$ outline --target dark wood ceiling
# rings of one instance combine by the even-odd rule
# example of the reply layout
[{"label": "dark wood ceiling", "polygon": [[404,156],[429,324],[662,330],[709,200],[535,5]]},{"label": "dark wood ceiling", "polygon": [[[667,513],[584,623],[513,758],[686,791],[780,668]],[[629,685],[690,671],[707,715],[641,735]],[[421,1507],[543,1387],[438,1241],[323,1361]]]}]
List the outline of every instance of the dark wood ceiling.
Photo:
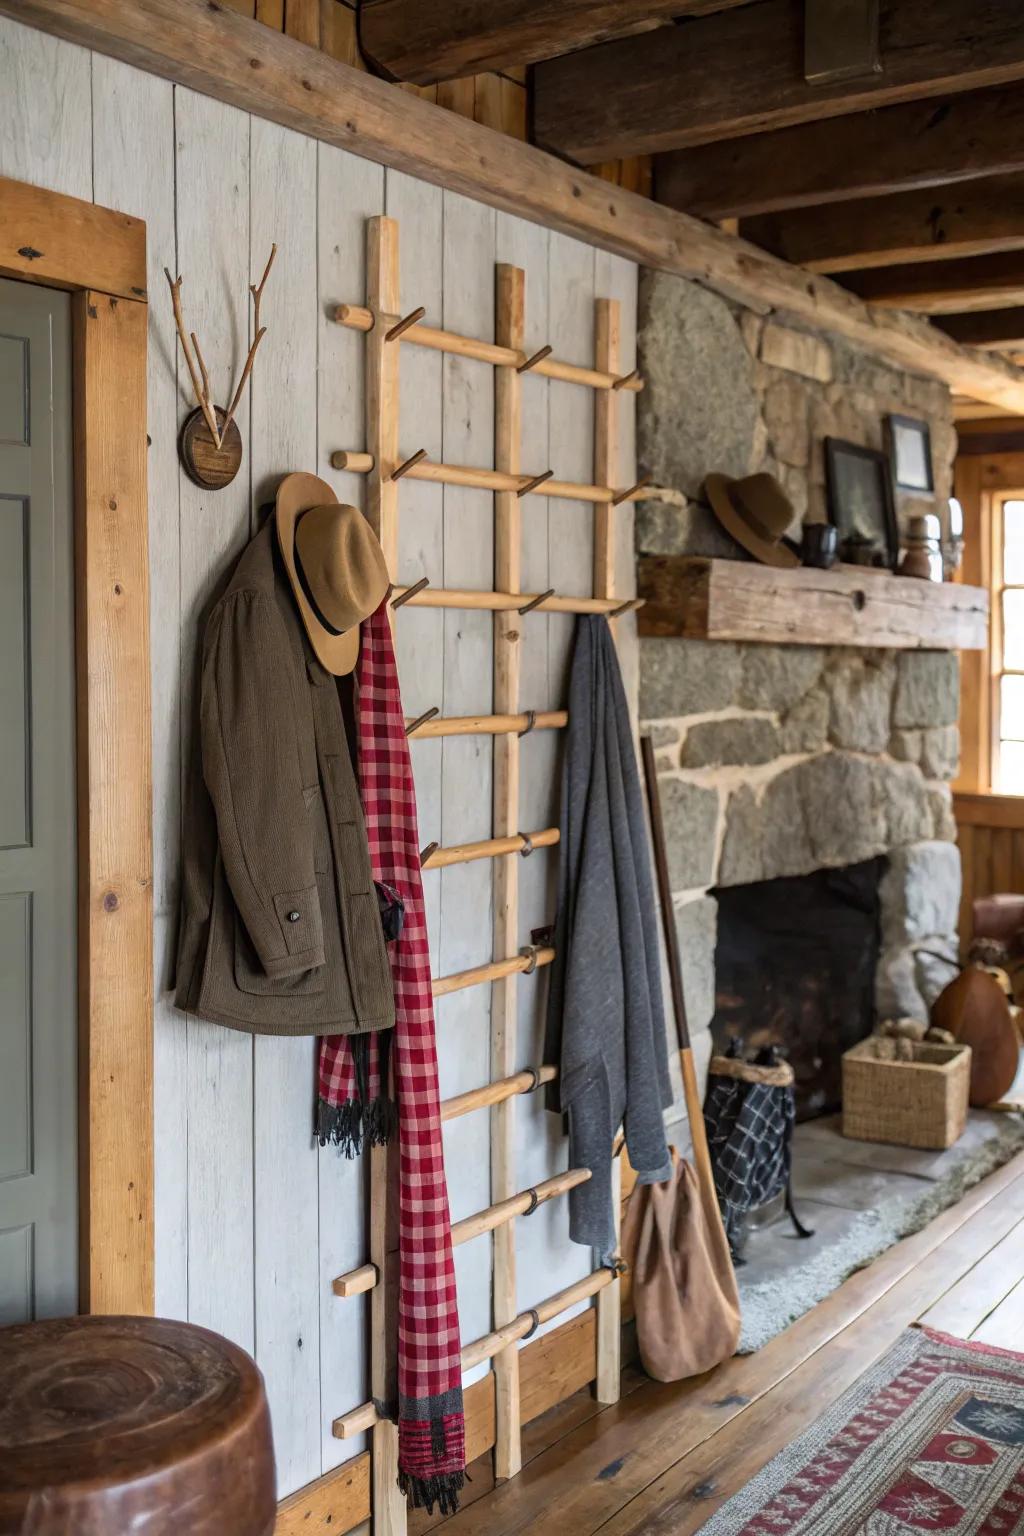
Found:
[{"label": "dark wood ceiling", "polygon": [[1024,0],[446,0],[362,0],[359,41],[367,58],[391,78],[423,84],[529,64],[531,134],[535,142],[574,163],[589,166],[622,157],[653,156],[653,196],[665,204],[728,227],[792,263],[829,274],[871,302],[926,312],[960,342],[1014,355],[1024,351]]}]

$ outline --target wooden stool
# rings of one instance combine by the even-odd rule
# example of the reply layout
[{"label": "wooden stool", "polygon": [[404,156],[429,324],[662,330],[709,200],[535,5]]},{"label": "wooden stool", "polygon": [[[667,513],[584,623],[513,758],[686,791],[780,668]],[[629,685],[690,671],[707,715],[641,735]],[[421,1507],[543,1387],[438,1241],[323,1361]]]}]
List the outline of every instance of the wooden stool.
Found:
[{"label": "wooden stool", "polygon": [[275,1474],[269,1413],[261,1374],[249,1356],[221,1336],[190,1324],[152,1318],[87,1316],[16,1325],[0,1329],[0,1536],[123,1536],[136,1530],[150,1536],[271,1536],[276,1516]]}]

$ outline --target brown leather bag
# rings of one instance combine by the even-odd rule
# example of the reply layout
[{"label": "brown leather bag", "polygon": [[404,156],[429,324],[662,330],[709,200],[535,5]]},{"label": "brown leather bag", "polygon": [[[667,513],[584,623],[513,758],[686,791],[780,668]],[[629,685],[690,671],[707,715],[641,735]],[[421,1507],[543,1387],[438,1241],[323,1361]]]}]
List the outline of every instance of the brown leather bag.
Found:
[{"label": "brown leather bag", "polygon": [[705,1372],[734,1354],[740,1335],[740,1308],[734,1272],[718,1209],[704,1210],[698,1173],[673,1150],[673,1177],[664,1183],[636,1184],[628,1203],[622,1231],[623,1251],[632,1272],[633,1300],[641,1362],[649,1375],[663,1382],[676,1381]]}]

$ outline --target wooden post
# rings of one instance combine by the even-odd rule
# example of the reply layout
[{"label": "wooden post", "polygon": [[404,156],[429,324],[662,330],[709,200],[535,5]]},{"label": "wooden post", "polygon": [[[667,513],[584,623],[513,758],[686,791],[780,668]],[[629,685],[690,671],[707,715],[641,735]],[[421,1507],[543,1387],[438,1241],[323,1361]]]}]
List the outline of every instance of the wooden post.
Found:
[{"label": "wooden post", "polygon": [[[613,1403],[619,1400],[621,1371],[621,1286],[618,1278],[597,1293],[596,1372],[595,1396],[599,1403]],[[618,430],[619,392],[613,390],[594,392],[594,484],[614,487],[618,471]],[[594,505],[593,596],[607,598],[614,596],[615,558],[614,525],[617,511],[608,501]],[[595,307],[595,368],[618,375],[621,365],[619,301],[611,299],[597,299]],[[612,1195],[617,1243],[620,1225],[621,1157],[613,1160]]]},{"label": "wooden post", "polygon": [[[518,1348],[514,1339],[494,1356],[496,1416],[495,1477],[509,1479],[521,1470],[520,1399]],[[504,365],[495,369],[495,469],[518,475],[521,461],[521,377],[514,366]],[[513,715],[519,711],[520,643],[522,620],[514,610],[494,613],[494,710]],[[519,736],[511,732],[495,738],[493,765],[493,827],[495,838],[514,835],[519,817]],[[514,490],[495,492],[495,588],[515,593],[521,591],[520,500]],[[510,1076],[516,1069],[517,974],[510,974],[495,981],[492,996],[490,1067],[492,1079]],[[491,1110],[491,1201],[504,1201],[516,1191],[514,1098],[498,1102]],[[494,865],[494,953],[496,960],[515,954],[518,948],[518,858],[503,858]],[[496,274],[496,342],[519,353],[523,348],[525,278],[523,270],[501,263]],[[495,1230],[493,1252],[493,1322],[498,1330],[517,1317],[514,1220]]]},{"label": "wooden post", "polygon": [[[365,418],[367,447],[375,461],[368,477],[366,516],[378,535],[392,580],[397,576],[398,525],[397,484],[390,477],[398,461],[399,351],[397,342],[388,342],[383,317],[399,310],[398,224],[393,220],[379,215],[370,219],[367,228],[367,302],[375,321],[366,338]],[[397,1261],[397,1144],[370,1150],[370,1261],[384,1281],[373,1288],[371,1300],[371,1392],[373,1400],[397,1399],[396,1380],[397,1330],[395,1272]],[[398,1425],[380,1418],[373,1425],[372,1454],[372,1508],[374,1536],[406,1536],[407,1503],[398,1486]]]}]

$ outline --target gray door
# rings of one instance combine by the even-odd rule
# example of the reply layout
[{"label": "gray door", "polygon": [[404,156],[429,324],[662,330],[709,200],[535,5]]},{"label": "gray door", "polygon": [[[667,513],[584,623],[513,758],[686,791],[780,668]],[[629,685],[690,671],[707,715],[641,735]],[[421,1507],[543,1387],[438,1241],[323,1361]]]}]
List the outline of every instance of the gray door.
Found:
[{"label": "gray door", "polygon": [[0,279],[0,1324],[77,1310],[77,1247],[75,859],[70,302],[66,293]]}]

